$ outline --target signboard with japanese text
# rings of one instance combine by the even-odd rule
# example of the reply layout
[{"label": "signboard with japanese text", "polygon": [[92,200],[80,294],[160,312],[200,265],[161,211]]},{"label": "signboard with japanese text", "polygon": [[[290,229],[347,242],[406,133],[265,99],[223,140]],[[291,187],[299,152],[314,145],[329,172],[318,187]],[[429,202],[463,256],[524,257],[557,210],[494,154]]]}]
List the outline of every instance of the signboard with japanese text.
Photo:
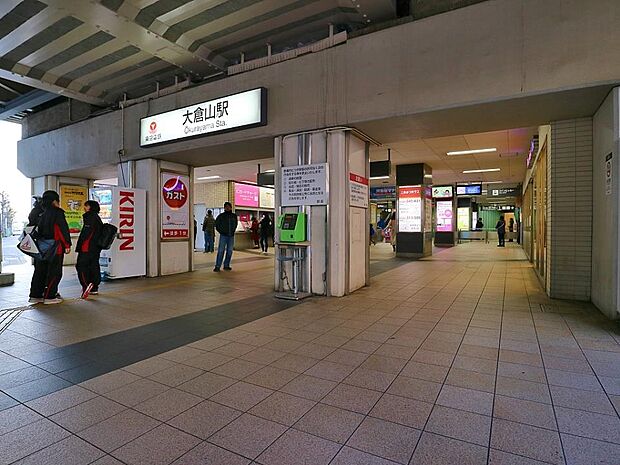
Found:
[{"label": "signboard with japanese text", "polygon": [[515,197],[520,196],[521,192],[519,188],[498,188],[496,189],[488,189],[488,193],[490,196],[497,197]]},{"label": "signboard with japanese text", "polygon": [[273,209],[275,208],[275,192],[273,188],[265,187],[260,186],[260,199],[259,204],[260,208]]},{"label": "signboard with japanese text", "polygon": [[439,198],[452,198],[453,196],[453,186],[449,185],[445,186],[433,186],[432,189],[432,197],[436,199]]},{"label": "signboard with japanese text", "polygon": [[451,200],[445,201],[436,201],[436,232],[453,232],[453,204]]},{"label": "signboard with japanese text", "polygon": [[69,228],[70,234],[77,234],[81,231],[83,223],[82,216],[84,213],[83,208],[84,204],[88,199],[88,188],[84,186],[66,185],[60,185],[60,206],[65,211],[65,215]]},{"label": "signboard with japanese text", "polygon": [[254,185],[239,183],[234,183],[234,201],[235,207],[248,207],[259,208],[259,187]]},{"label": "signboard with japanese text", "polygon": [[161,172],[161,235],[162,239],[186,239],[190,237],[190,213],[189,190],[189,176],[166,172]]},{"label": "signboard with japanese text", "polygon": [[217,133],[267,124],[267,90],[263,87],[235,94],[174,110],[140,119],[140,146],[146,146],[197,136]]},{"label": "signboard with japanese text", "polygon": [[395,199],[396,197],[396,186],[382,186],[380,187],[370,187],[370,196],[372,200]]},{"label": "signboard with japanese text", "polygon": [[398,228],[399,232],[422,232],[422,187],[418,186],[398,186]]},{"label": "signboard with japanese text", "polygon": [[282,167],[281,206],[325,205],[328,203],[327,178],[327,163]]},{"label": "signboard with japanese text", "polygon": [[482,194],[482,185],[480,184],[476,184],[472,185],[457,185],[457,195],[459,196],[463,195],[467,196],[480,195]]},{"label": "signboard with japanese text", "polygon": [[350,206],[364,208],[368,208],[369,200],[369,185],[368,178],[352,173],[350,173],[349,180],[349,184]]}]

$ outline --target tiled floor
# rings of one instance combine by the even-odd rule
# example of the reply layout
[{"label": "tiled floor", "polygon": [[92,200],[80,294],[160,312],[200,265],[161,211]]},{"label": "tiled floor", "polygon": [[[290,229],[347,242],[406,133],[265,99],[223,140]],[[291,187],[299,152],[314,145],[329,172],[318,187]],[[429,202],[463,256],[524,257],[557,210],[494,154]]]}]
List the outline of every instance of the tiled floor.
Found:
[{"label": "tiled floor", "polygon": [[[216,275],[206,269],[180,277],[107,284],[101,297],[91,302],[70,301],[60,307],[25,310],[0,338],[0,464],[128,464],[395,465],[461,465],[620,464],[620,330],[588,304],[549,300],[515,243],[501,251],[490,245],[473,243],[439,251],[429,261],[381,261],[390,253],[384,247],[373,250],[375,275],[371,286],[343,299],[314,298],[290,307],[280,307],[268,297],[272,261],[241,255],[233,273]],[[173,350],[162,350],[162,337]],[[206,327],[215,327],[212,334],[201,333]],[[222,324],[235,319],[231,330]],[[69,280],[65,295],[73,293]]]}]

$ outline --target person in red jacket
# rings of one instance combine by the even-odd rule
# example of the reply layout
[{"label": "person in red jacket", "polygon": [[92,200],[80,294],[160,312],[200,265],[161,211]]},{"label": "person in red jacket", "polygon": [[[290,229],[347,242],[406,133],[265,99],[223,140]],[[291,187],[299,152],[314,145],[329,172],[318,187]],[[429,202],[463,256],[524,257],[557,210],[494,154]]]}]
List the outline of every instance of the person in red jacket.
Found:
[{"label": "person in red jacket", "polygon": [[100,209],[99,203],[93,200],[89,200],[84,203],[83,225],[76,245],[77,259],[76,268],[79,280],[82,286],[82,298],[87,298],[89,294],[98,295],[98,290],[101,279],[99,260],[101,249],[99,245],[99,240],[103,224],[99,215]]},{"label": "person in red jacket", "polygon": [[42,262],[42,267],[40,275],[33,284],[33,290],[32,295],[43,297],[38,299],[37,303],[41,302],[45,304],[57,304],[63,302],[58,293],[58,286],[62,277],[62,270],[64,258],[64,254],[69,254],[71,246],[71,239],[68,225],[66,220],[64,211],[60,207],[60,199],[58,193],[52,190],[43,193],[41,200],[43,211],[39,218],[37,229],[39,236],[44,239],[52,239],[57,242],[56,253],[51,260]]}]

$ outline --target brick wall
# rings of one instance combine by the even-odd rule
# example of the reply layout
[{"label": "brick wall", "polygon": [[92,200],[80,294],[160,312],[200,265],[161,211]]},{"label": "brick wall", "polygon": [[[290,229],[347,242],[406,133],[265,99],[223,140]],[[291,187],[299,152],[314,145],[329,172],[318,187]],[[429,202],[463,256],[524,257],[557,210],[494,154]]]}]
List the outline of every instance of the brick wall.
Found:
[{"label": "brick wall", "polygon": [[195,183],[194,190],[194,204],[204,204],[208,208],[222,208],[224,202],[231,201],[230,183],[227,181],[222,182],[200,183]]},{"label": "brick wall", "polygon": [[547,274],[548,292],[551,297],[589,301],[591,288],[592,224],[592,117],[562,121],[551,123],[551,144],[548,171],[548,213]]}]

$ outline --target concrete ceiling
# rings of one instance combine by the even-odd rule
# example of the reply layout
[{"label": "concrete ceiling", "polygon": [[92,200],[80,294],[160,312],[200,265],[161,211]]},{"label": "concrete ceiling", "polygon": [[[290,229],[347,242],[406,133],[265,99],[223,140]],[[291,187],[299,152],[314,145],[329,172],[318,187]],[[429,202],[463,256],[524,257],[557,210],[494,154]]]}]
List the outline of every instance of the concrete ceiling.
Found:
[{"label": "concrete ceiling", "polygon": [[[526,159],[532,137],[539,131],[535,127],[498,131],[393,142],[381,147],[371,147],[371,161],[387,160],[387,149],[391,148],[392,172],[392,179],[386,181],[394,183],[395,170],[394,165],[417,163],[426,163],[433,168],[433,184],[482,181],[487,182],[501,181],[505,183],[518,183],[524,180],[526,168]],[[497,152],[477,154],[448,156],[447,152],[479,149],[496,148]],[[499,172],[472,174],[464,174],[463,170],[484,169],[491,169],[500,168]],[[377,186],[384,181],[373,181]]]},{"label": "concrete ceiling", "polygon": [[153,92],[158,81],[162,88],[189,77],[196,81],[224,72],[228,66],[239,61],[242,51],[248,59],[267,55],[267,44],[271,44],[273,54],[327,37],[330,23],[338,31],[359,29],[373,23],[394,18],[396,13],[393,0],[354,1],[348,0],[12,0],[1,0],[0,5],[0,103],[11,99],[4,94],[7,79],[29,87],[25,89],[15,88],[20,95],[34,88],[98,105],[109,106],[125,93],[131,98]]},{"label": "concrete ceiling", "polygon": [[[214,165],[196,168],[194,172],[194,177],[196,182],[216,182],[230,180],[252,182],[256,182],[259,163],[261,166],[261,172],[274,169],[274,161],[272,156],[270,159],[264,159],[218,165]],[[200,180],[201,177],[211,177],[214,176],[220,176],[218,178],[207,180]]]}]

